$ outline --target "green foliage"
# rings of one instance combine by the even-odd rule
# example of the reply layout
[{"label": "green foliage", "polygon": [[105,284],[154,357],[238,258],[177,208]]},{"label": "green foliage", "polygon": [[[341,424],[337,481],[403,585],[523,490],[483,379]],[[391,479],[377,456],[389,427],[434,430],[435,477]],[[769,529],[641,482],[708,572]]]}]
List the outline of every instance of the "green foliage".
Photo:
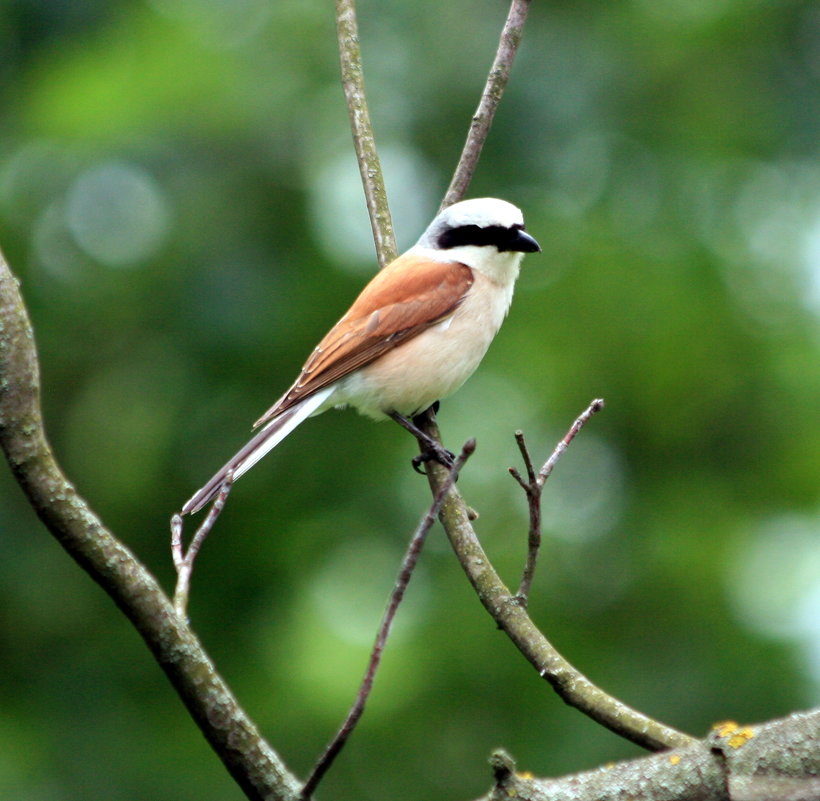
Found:
[{"label": "green foliage", "polygon": [[[592,397],[608,402],[562,461],[545,494],[546,539],[531,611],[550,639],[593,680],[637,708],[697,735],[717,719],[761,720],[818,702],[820,681],[820,540],[818,536],[820,240],[820,17],[810,4],[634,0],[628,3],[535,3],[516,68],[472,188],[521,204],[545,252],[527,259],[511,315],[477,376],[441,408],[440,425],[450,448],[475,435],[479,446],[459,485],[480,514],[479,533],[509,583],[516,584],[525,549],[526,504],[505,468],[518,460],[512,431],[523,428],[535,453],[543,457]],[[331,3],[279,1],[35,4],[15,0],[0,7],[0,243],[23,283],[42,357],[45,409],[51,440],[68,473],[105,520],[170,588],[167,517],[242,443],[251,422],[284,390],[318,337],[341,314],[375,265],[337,72]],[[408,469],[415,444],[397,426],[374,426],[347,411],[312,420],[238,485],[194,573],[190,616],[221,671],[288,764],[304,775],[351,703],[403,545],[429,501],[426,484]],[[137,637],[103,594],[50,541],[4,470],[0,472],[0,707],[0,796],[31,801],[240,798]],[[559,774],[636,752],[563,705],[496,631],[470,591],[440,533],[433,532],[363,722],[322,789],[323,798],[464,799],[482,793],[490,781],[486,755],[502,744],[535,774]],[[370,2],[359,7],[364,61],[401,247],[415,240],[446,186],[492,56],[504,9],[490,1]]]}]

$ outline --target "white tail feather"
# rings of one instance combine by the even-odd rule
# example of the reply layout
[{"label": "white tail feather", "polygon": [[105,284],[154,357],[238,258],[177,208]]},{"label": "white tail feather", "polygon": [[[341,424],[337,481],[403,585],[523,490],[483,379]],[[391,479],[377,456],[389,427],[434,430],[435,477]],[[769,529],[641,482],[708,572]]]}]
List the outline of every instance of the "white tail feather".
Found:
[{"label": "white tail feather", "polygon": [[234,481],[244,474],[276,446],[306,419],[318,410],[334,390],[334,386],[329,386],[311,395],[271,420],[200,489],[188,500],[181,510],[183,514],[195,513],[201,509],[217,495],[224,484],[227,473],[232,470]]}]

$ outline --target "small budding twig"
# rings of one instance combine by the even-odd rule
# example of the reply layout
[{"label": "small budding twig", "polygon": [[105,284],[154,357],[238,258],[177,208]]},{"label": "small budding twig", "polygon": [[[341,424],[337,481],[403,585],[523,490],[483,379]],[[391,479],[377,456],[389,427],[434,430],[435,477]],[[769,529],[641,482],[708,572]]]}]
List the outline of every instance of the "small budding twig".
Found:
[{"label": "small budding twig", "polygon": [[310,799],[319,783],[345,745],[362,714],[372,688],[374,679],[384,650],[393,620],[407,588],[427,536],[437,517],[444,501],[468,458],[474,453],[476,445],[474,438],[464,444],[461,452],[435,496],[429,509],[418,525],[407,548],[398,577],[392,591],[372,649],[367,668],[355,701],[338,731],[314,767],[301,792],[302,799]]},{"label": "small budding twig", "polygon": [[558,461],[575,437],[590,418],[604,407],[604,399],[595,399],[574,422],[566,434],[558,443],[551,454],[536,475],[531,457],[525,442],[523,432],[517,430],[515,437],[527,471],[527,481],[523,479],[519,471],[514,467],[509,468],[510,473],[524,490],[527,496],[529,513],[528,553],[520,584],[516,594],[517,601],[523,608],[527,607],[529,594],[534,576],[541,543],[541,497],[544,485],[554,469]]},{"label": "small budding twig", "polygon": [[216,498],[211,506],[205,519],[195,533],[186,552],[183,543],[183,520],[180,514],[174,514],[171,520],[171,548],[173,561],[177,574],[177,580],[173,600],[174,609],[181,619],[185,620],[189,594],[191,577],[195,560],[204,542],[222,511],[233,484],[233,471],[229,471]]}]

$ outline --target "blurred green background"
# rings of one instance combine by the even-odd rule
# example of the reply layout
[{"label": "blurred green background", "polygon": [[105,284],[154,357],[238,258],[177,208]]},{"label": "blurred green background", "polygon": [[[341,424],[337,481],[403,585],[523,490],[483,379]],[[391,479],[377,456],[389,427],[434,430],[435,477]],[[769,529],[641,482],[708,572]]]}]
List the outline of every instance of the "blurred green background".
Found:
[{"label": "blurred green background", "polygon": [[[540,460],[593,396],[608,402],[563,459],[545,497],[546,541],[530,609],[547,634],[591,679],[638,709],[697,735],[720,719],[763,720],[820,702],[820,330],[820,11],[815,3],[736,0],[534,2],[523,46],[470,194],[500,196],[521,205],[544,253],[527,258],[510,317],[474,379],[442,407],[439,423],[451,449],[475,435],[479,447],[459,485],[480,514],[479,535],[508,582],[515,585],[525,552],[526,503],[505,468],[519,462],[512,432],[522,428]],[[51,440],[64,467],[96,510],[169,588],[168,516],[245,440],[250,424],[288,385],[311,348],[376,268],[338,77],[332,3],[313,0],[8,0],[0,6],[0,245],[22,281],[42,357],[43,401]],[[429,500],[427,485],[408,468],[416,445],[402,430],[343,412],[311,420],[240,483],[197,565],[190,611],[195,628],[240,699],[293,770],[304,776],[351,702],[404,545]],[[0,797],[39,801],[136,799],[208,801],[241,798],[124,617],[43,530],[4,468],[0,490]],[[488,753],[503,744],[527,771],[553,776],[641,753],[563,705],[485,616],[437,528],[413,580],[365,718],[320,792],[321,798],[467,799],[489,787]],[[494,51],[507,5],[489,0],[362,0],[359,11],[368,89],[401,248],[411,245],[434,213],[452,171]]]}]

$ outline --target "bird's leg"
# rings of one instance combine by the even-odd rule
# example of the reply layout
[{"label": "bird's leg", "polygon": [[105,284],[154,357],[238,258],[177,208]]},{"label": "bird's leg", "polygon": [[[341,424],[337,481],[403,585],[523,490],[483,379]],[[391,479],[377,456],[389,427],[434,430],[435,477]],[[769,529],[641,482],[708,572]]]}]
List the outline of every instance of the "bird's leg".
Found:
[{"label": "bird's leg", "polygon": [[413,458],[411,462],[414,470],[422,475],[426,472],[420,469],[420,465],[434,459],[448,469],[452,468],[455,458],[455,454],[442,446],[439,442],[426,435],[422,429],[425,421],[430,420],[434,422],[440,407],[440,401],[436,400],[428,409],[413,417],[413,425],[424,435],[425,451]]},{"label": "bird's leg", "polygon": [[423,447],[423,452],[413,458],[412,463],[415,470],[421,474],[420,465],[434,459],[448,469],[452,467],[454,463],[455,455],[419,428],[416,422],[422,415],[416,416],[412,421],[396,412],[390,412],[389,416],[417,438]]}]

